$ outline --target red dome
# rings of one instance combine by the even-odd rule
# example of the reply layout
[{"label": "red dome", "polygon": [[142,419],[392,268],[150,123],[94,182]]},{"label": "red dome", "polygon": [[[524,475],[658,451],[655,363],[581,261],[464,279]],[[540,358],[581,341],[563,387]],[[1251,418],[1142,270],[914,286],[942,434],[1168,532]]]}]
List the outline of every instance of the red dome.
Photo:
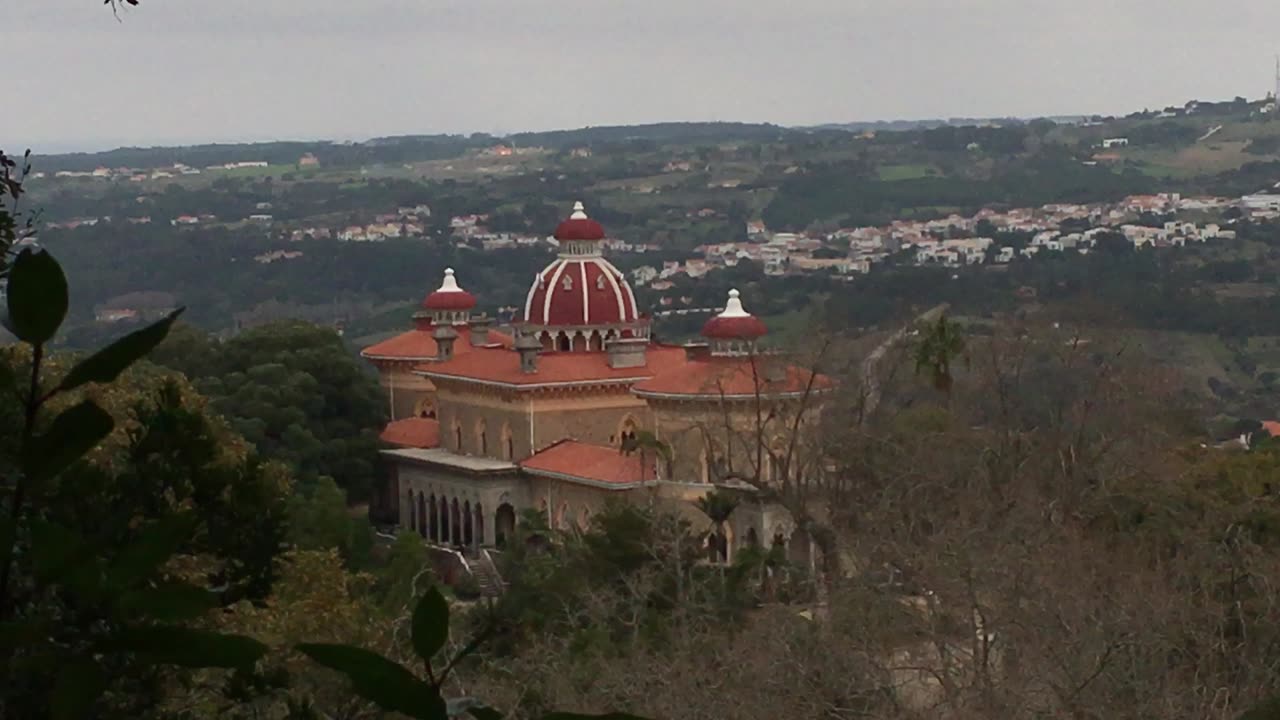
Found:
[{"label": "red dome", "polygon": [[605,239],[605,230],[599,223],[591,219],[586,214],[582,202],[577,202],[574,207],[574,211],[569,218],[563,221],[557,226],[554,236],[558,241],[593,241]]},{"label": "red dome", "polygon": [[444,279],[440,288],[427,296],[423,303],[423,307],[429,310],[448,311],[458,311],[469,310],[475,307],[477,303],[475,297],[458,286],[452,268],[447,268]]},{"label": "red dome", "polygon": [[767,328],[761,320],[745,311],[739,297],[738,290],[730,290],[725,310],[707,321],[702,330],[702,335],[707,338],[721,340],[754,340],[767,334]]},{"label": "red dome", "polygon": [[583,219],[572,218],[562,221],[556,228],[554,237],[560,241],[572,240],[587,241],[601,240],[605,238],[604,228],[597,221],[587,218]]},{"label": "red dome", "polygon": [[580,326],[631,323],[638,321],[638,312],[634,295],[623,274],[602,257],[563,257],[554,261],[536,277],[528,295],[523,318],[527,323],[554,326]]}]

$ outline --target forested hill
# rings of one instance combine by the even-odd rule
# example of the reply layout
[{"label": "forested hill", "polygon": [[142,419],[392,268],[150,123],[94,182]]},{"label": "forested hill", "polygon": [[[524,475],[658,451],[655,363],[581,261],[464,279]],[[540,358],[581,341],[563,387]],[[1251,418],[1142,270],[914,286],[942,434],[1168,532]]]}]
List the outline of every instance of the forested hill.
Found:
[{"label": "forested hill", "polygon": [[629,126],[605,126],[543,132],[518,133],[510,136],[511,140],[521,146],[533,145],[558,148],[590,145],[596,143],[614,143],[632,141],[647,141],[667,143],[728,142],[748,140],[755,141],[768,141],[781,139],[785,135],[797,132],[777,125],[728,122],[670,122]]},{"label": "forested hill", "polygon": [[372,164],[395,164],[453,158],[473,150],[510,143],[520,147],[541,147],[560,149],[606,143],[645,141],[656,143],[719,143],[741,141],[773,141],[793,132],[777,125],[722,122],[672,122],[631,126],[609,126],[514,134],[505,138],[482,133],[466,135],[410,135],[373,138],[362,142],[286,141],[243,143],[223,143],[162,147],[124,147],[107,151],[43,155],[36,158],[40,169],[47,172],[68,171],[90,171],[98,167],[159,168],[181,163],[197,168],[243,161],[264,161],[274,165],[293,165],[304,154],[313,154],[323,167],[349,167]]},{"label": "forested hill", "polygon": [[36,157],[38,167],[47,172],[66,171],[90,171],[98,167],[159,168],[180,163],[198,168],[241,161],[264,161],[274,165],[293,165],[303,154],[312,153],[323,166],[349,166],[370,163],[396,163],[431,160],[458,156],[470,149],[483,146],[482,138],[451,135],[424,135],[376,139],[358,143],[339,143],[328,141],[281,141],[273,142],[210,144],[164,147],[127,147],[101,152],[46,155]]}]

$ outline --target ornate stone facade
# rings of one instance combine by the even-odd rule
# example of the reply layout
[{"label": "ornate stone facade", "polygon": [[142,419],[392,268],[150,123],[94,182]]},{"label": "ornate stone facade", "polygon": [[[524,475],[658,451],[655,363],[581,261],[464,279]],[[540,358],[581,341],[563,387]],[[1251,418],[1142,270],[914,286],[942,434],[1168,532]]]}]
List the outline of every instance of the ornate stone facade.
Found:
[{"label": "ornate stone facade", "polygon": [[[476,299],[461,289],[451,269],[415,318],[415,329],[366,349],[363,354],[378,367],[394,418],[383,438],[399,447],[383,452],[389,462],[399,525],[439,544],[469,548],[503,545],[526,510],[543,513],[549,526],[562,529],[585,528],[609,500],[667,504],[696,523],[709,524],[692,503],[718,485],[744,477],[769,478],[771,454],[752,441],[758,408],[767,407],[777,419],[817,411],[831,381],[756,351],[756,344],[766,329],[746,311],[734,290],[724,311],[706,324],[709,345],[680,347],[651,342],[647,317],[639,312],[626,279],[599,255],[604,231],[579,206],[557,230],[561,257],[535,276],[521,321],[502,331],[490,330],[487,318],[471,313]],[[742,546],[792,540],[793,533],[781,508],[749,502],[740,505],[726,526],[723,559]]]}]

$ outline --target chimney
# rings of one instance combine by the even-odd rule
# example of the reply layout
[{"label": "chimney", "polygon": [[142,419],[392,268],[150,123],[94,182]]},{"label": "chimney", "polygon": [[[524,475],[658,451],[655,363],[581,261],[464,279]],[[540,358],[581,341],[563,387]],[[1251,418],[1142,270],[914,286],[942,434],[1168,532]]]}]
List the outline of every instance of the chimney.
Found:
[{"label": "chimney", "polygon": [[684,345],[686,361],[693,361],[707,358],[710,354],[710,344],[702,342],[692,342]]},{"label": "chimney", "polygon": [[481,347],[490,344],[489,331],[493,323],[492,319],[482,315],[474,317],[470,320],[470,344],[474,347]]},{"label": "chimney", "polygon": [[520,357],[521,371],[526,374],[537,373],[537,356],[542,347],[540,342],[535,335],[519,332],[518,336],[515,341],[514,346]]},{"label": "chimney", "polygon": [[643,338],[623,338],[609,341],[606,346],[608,357],[609,366],[614,369],[625,368],[643,367],[646,363],[646,349],[649,342]]},{"label": "chimney", "polygon": [[453,358],[454,342],[458,336],[458,332],[448,325],[442,325],[436,327],[432,333],[438,347],[437,361],[446,361]]}]

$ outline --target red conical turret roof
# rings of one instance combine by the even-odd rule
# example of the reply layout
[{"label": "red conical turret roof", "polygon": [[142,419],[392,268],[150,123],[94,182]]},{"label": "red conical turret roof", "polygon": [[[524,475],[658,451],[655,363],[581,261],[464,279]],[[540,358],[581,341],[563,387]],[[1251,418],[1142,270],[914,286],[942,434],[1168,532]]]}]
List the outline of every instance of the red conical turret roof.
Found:
[{"label": "red conical turret roof", "polygon": [[477,302],[474,296],[459,287],[454,276],[454,269],[446,268],[443,281],[439,289],[429,294],[423,302],[423,307],[429,310],[446,311],[458,311],[469,310],[475,307]]},{"label": "red conical turret roof", "polygon": [[554,236],[557,241],[593,241],[605,239],[605,231],[601,224],[589,218],[586,214],[582,203],[576,201],[573,212],[569,218],[561,222],[556,228]]},{"label": "red conical turret roof", "polygon": [[746,312],[739,298],[740,293],[735,289],[731,289],[724,311],[708,320],[702,330],[702,335],[707,338],[718,340],[754,340],[767,334],[767,328],[761,320]]}]

